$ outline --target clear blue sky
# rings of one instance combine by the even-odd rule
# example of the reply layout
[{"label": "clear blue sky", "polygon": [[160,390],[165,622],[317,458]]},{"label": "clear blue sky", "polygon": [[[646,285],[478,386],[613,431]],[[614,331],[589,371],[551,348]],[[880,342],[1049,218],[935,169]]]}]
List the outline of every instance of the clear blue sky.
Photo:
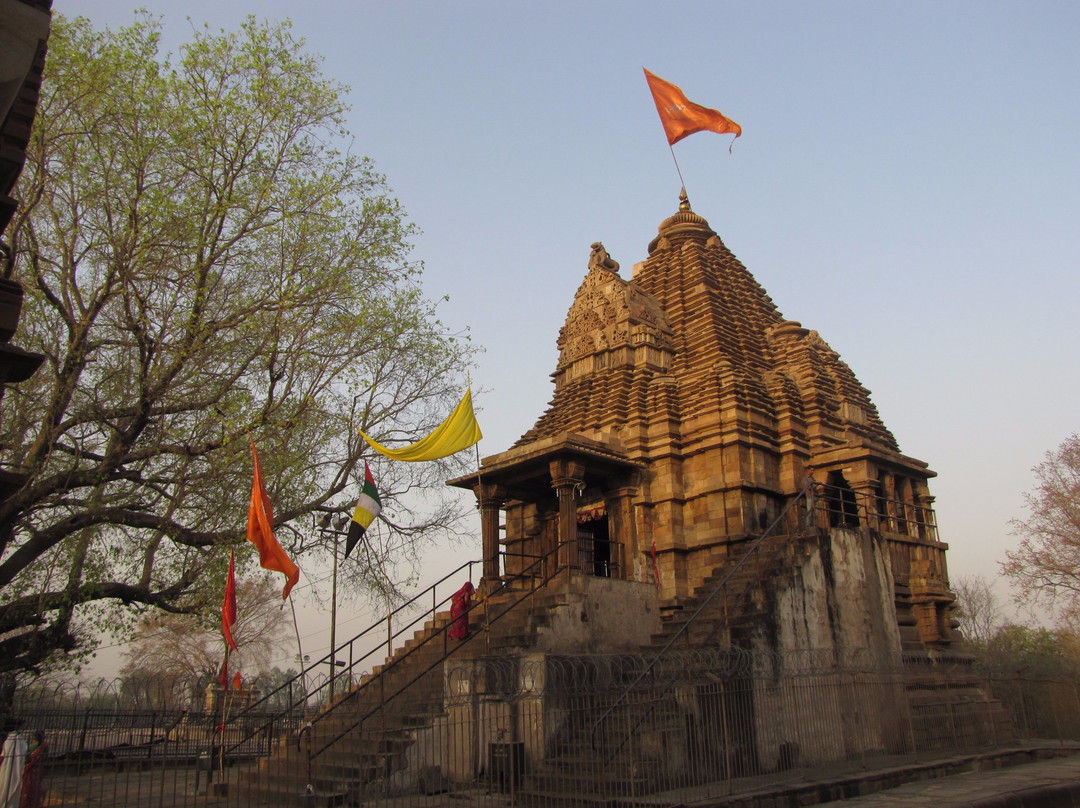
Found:
[{"label": "clear blue sky", "polygon": [[[1080,164],[1075,143],[1080,129],[1080,3],[1062,2],[681,2],[324,2],[145,0],[142,5],[165,19],[166,47],[174,50],[196,23],[234,29],[245,15],[291,19],[311,50],[325,56],[324,73],[350,85],[356,149],[373,158],[423,234],[416,246],[430,296],[451,295],[442,314],[486,348],[474,377],[485,456],[504,450],[532,425],[550,399],[556,337],[585,269],[591,242],[601,240],[629,274],[663,219],[675,211],[679,181],[640,68],[679,84],[690,98],[738,120],[745,132],[728,155],[730,137],[701,133],[674,146],[693,205],[763,285],[784,315],[820,332],[863,381],[904,452],[927,461],[941,475],[932,484],[952,574],[995,575],[1032,478],[1030,468],[1079,426],[1080,281],[1074,244],[1080,220]],[[136,0],[57,0],[55,10],[113,26],[130,22]]]}]

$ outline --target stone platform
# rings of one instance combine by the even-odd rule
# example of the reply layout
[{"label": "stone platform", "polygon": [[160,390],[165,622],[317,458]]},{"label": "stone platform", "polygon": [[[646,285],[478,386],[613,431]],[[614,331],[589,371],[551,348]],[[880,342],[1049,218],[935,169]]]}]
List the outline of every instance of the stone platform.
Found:
[{"label": "stone platform", "polygon": [[1078,808],[1080,802],[1080,750],[1071,749],[1072,754],[989,771],[975,769],[945,777],[911,783],[875,794],[844,800],[837,804],[854,808],[913,808],[917,806],[932,806],[936,808],[1064,808]]},{"label": "stone platform", "polygon": [[966,755],[839,777],[824,774],[816,779],[775,785],[757,792],[697,800],[687,793],[679,804],[681,808],[787,808],[824,804],[856,808],[1061,808],[1080,808],[1080,744],[1049,742],[1045,745],[1027,745],[980,754]]}]

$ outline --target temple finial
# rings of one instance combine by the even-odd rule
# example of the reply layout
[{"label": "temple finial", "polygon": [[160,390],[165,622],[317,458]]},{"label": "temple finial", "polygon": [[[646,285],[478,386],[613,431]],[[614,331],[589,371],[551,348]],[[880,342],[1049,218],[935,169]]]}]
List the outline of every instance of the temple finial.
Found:
[{"label": "temple finial", "polygon": [[690,211],[691,209],[690,203],[686,192],[685,185],[681,189],[679,196],[679,211]]}]

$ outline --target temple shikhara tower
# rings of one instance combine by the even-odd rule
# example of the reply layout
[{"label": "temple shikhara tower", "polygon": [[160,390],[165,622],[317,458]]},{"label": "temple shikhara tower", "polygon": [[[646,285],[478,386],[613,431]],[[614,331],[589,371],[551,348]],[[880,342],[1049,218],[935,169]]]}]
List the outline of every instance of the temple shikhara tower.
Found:
[{"label": "temple shikhara tower", "polygon": [[[657,611],[671,615],[698,603],[707,589],[753,543],[768,533],[768,578],[758,580],[756,619],[713,631],[723,641],[772,650],[831,649],[841,657],[870,647],[882,658],[928,658],[949,650],[952,640],[945,549],[934,524],[927,463],[903,455],[862,384],[820,334],[786,318],[708,223],[684,202],[648,245],[648,256],[626,276],[598,242],[558,337],[559,358],[552,401],[534,425],[510,450],[484,459],[479,474],[452,482],[475,488],[483,513],[485,574],[491,580],[521,572],[538,558],[582,576],[641,583],[657,593]],[[622,634],[607,624],[599,632],[609,644]]]}]

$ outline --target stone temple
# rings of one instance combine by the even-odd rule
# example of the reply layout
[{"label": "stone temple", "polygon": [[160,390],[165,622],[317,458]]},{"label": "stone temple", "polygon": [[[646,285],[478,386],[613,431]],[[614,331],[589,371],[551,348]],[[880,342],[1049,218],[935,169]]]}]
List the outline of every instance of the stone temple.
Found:
[{"label": "stone temple", "polygon": [[[506,451],[483,459],[477,471],[449,482],[475,493],[480,509],[483,576],[470,611],[463,611],[472,583],[459,590],[449,611],[432,588],[412,601],[431,604],[402,643],[386,640],[376,665],[314,719],[301,747],[285,744],[248,787],[281,797],[317,783],[316,791],[356,802],[506,792],[526,806],[675,805],[753,787],[760,779],[910,758],[930,751],[983,746],[1012,737],[1002,706],[982,690],[953,630],[946,558],[934,521],[928,464],[902,454],[862,384],[819,334],[785,317],[708,224],[683,200],[628,277],[598,241],[559,335],[553,397],[533,427]],[[356,669],[352,643],[337,652]],[[390,633],[390,617],[373,635]]]},{"label": "stone temple", "polygon": [[[482,512],[486,580],[493,582],[542,558],[587,577],[646,584],[668,617],[697,605],[703,592],[763,533],[799,541],[774,540],[782,549],[758,589],[755,619],[717,628],[710,639],[769,650],[826,649],[843,658],[857,651],[896,661],[929,660],[948,653],[953,641],[945,551],[934,522],[927,464],[903,454],[856,375],[818,333],[784,317],[758,283],[701,216],[684,202],[648,245],[648,256],[626,276],[598,242],[559,335],[554,397],[535,425],[510,450],[484,459],[478,473],[451,483],[476,489]],[[600,619],[594,632],[604,646],[635,643],[633,634]],[[553,637],[552,650],[572,650]]]}]

